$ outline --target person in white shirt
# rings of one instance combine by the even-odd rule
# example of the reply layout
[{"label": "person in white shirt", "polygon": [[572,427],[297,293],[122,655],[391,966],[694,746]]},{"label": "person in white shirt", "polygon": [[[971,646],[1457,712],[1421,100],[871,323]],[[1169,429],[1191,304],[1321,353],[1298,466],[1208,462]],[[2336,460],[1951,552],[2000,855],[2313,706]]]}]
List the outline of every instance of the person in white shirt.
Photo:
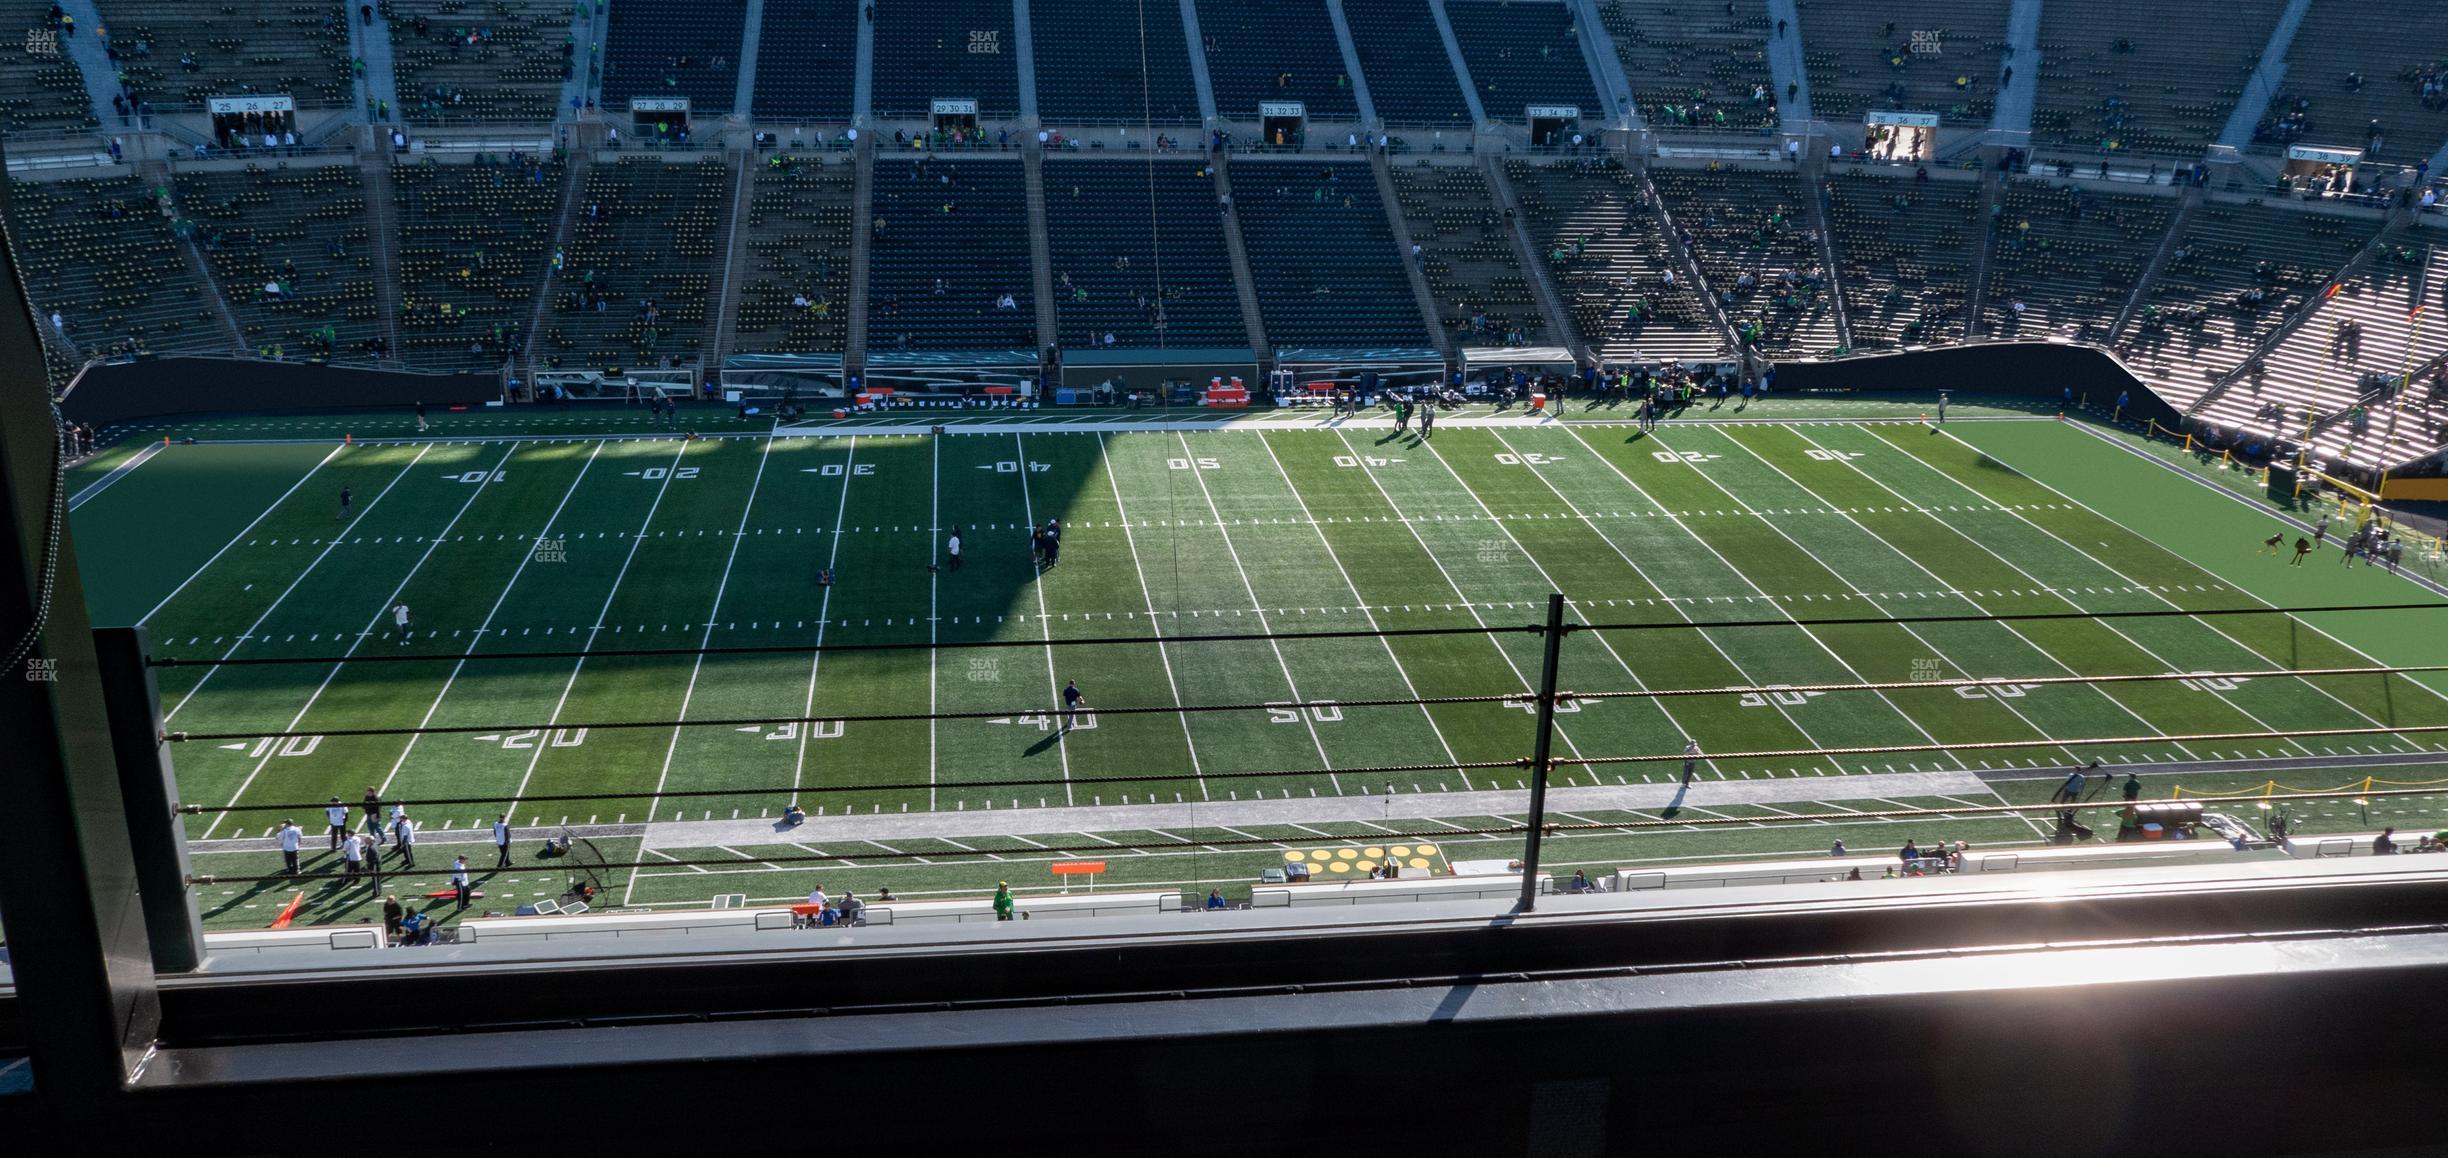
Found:
[{"label": "person in white shirt", "polygon": [[953,527],[947,541],[947,569],[956,572],[961,568],[962,552],[962,540],[958,527]]},{"label": "person in white shirt", "polygon": [[403,602],[396,605],[393,611],[393,616],[399,644],[405,647],[410,641],[411,631],[410,607]]},{"label": "person in white shirt", "polygon": [[337,851],[350,831],[348,808],[338,796],[332,796],[327,806],[326,811],[329,830],[330,847]]},{"label": "person in white shirt", "polygon": [[300,874],[298,858],[303,833],[293,820],[284,819],[276,835],[284,860],[284,873],[293,876]]},{"label": "person in white shirt", "polygon": [[512,833],[507,813],[500,815],[493,824],[493,838],[498,851],[497,868],[507,868],[512,867],[510,852]]},{"label": "person in white shirt", "polygon": [[343,842],[340,847],[344,874],[353,877],[362,871],[362,850],[358,839],[352,836]]},{"label": "person in white shirt", "polygon": [[829,907],[830,901],[820,884],[813,888],[807,899],[807,903],[820,908]]},{"label": "person in white shirt", "polygon": [[404,869],[414,869],[415,822],[405,815],[404,808],[398,812],[393,822],[393,833],[400,860],[400,867]]},{"label": "person in white shirt", "polygon": [[454,890],[457,907],[463,909],[468,905],[472,890],[466,857],[462,855],[455,858],[451,876],[451,883]]}]

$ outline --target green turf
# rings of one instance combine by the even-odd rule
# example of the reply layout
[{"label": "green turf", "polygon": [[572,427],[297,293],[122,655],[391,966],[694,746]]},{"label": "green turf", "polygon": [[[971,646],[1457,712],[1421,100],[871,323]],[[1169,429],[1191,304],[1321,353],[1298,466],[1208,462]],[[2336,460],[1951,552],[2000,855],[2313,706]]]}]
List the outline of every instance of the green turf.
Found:
[{"label": "green turf", "polygon": [[[1982,676],[2005,687],[1587,701],[1559,718],[1559,755],[1572,759],[1677,752],[1992,743],[1994,749],[1709,760],[1678,818],[1876,809],[1888,773],[2025,774],[2033,779],[1912,800],[1944,808],[2011,799],[2073,760],[2335,759],[2448,751],[2436,736],[2185,742],[2176,734],[2448,723],[2448,699],[2401,677],[2250,678],[2230,684],[2012,685],[2011,676],[2264,670],[2437,658],[2437,615],[2323,616],[2319,630],[2278,617],[1690,629],[1714,622],[2432,600],[2420,587],[2371,569],[2290,570],[2250,554],[2264,516],[2076,429],[2047,421],[1956,423],[1936,433],[1905,421],[1711,424],[1441,427],[1432,444],[1374,428],[893,432],[817,437],[637,438],[177,447],[122,478],[76,516],[87,565],[141,570],[96,607],[107,623],[185,584],[146,624],[163,656],[207,658],[781,646],[773,653],[165,669],[158,682],[173,729],[227,735],[174,748],[183,799],[248,808],[192,820],[200,871],[247,876],[277,863],[259,838],[285,814],[318,833],[323,798],[475,799],[420,807],[430,844],[419,866],[437,887],[456,837],[509,808],[530,847],[538,824],[640,825],[722,837],[607,836],[615,859],[723,858],[735,864],[620,872],[613,904],[692,905],[731,891],[770,901],[812,883],[921,896],[1052,884],[1046,863],[1127,843],[1257,839],[1257,844],[1113,854],[1106,884],[1243,890],[1291,845],[1514,823],[1523,807],[1518,771],[1418,768],[1526,756],[1531,717],[1502,705],[1306,708],[1302,701],[1499,694],[1528,687],[1541,657],[1530,633],[1297,641],[1168,641],[1185,635],[1428,627],[1521,628],[1559,588],[1581,622],[1666,628],[1578,632],[1566,642],[1563,682],[1580,693]],[[1576,831],[1551,846],[1551,868],[1824,851],[1831,839],[2037,841],[2030,823],[1994,818]],[[995,719],[612,729],[614,721],[787,717],[812,713],[995,712]],[[771,820],[795,797],[821,818],[916,816],[915,836],[774,834]],[[1086,833],[1062,808],[1179,803],[1206,812],[1178,828],[1116,822]],[[201,895],[216,924],[262,924],[286,888],[213,884]],[[1559,782],[1578,789],[1669,784],[1676,764],[1567,764]],[[1088,647],[810,652],[809,645],[1049,640],[1131,639]],[[1354,819],[1390,790],[1397,797],[1496,789],[1450,809]],[[1068,527],[1059,564],[1037,571],[1023,529],[1056,516]],[[1068,678],[1101,710],[1066,735],[1045,715]],[[923,817],[1017,810],[1006,835],[962,836]],[[503,875],[489,904],[560,889],[556,872]],[[1458,860],[1517,856],[1518,836],[1448,839]],[[1655,815],[1564,795],[1557,807],[1601,824]],[[1270,704],[1236,712],[1129,715],[1109,709],[1190,703]],[[356,920],[363,891],[318,902],[308,920]],[[962,571],[928,572],[955,524],[968,542]],[[483,728],[407,739],[331,733],[422,725]],[[395,642],[386,610],[396,597],[414,609],[414,641]],[[907,856],[772,866],[772,856]],[[2332,785],[2366,773],[2316,768],[2289,774]],[[333,498],[344,483],[357,501],[344,525]],[[2415,825],[2422,802],[2386,807]]]}]

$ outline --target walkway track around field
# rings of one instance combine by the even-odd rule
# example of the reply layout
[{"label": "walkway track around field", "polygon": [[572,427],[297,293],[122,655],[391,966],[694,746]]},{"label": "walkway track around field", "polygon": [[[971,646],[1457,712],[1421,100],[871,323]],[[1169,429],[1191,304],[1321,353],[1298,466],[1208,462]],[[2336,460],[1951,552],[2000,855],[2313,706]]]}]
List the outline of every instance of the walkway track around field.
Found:
[{"label": "walkway track around field", "polygon": [[[1193,806],[1182,804],[811,816],[804,825],[785,831],[774,818],[680,822],[551,825],[594,840],[644,837],[653,848],[713,847],[715,837],[726,843],[807,843],[820,835],[827,841],[863,840],[867,837],[957,837],[962,831],[950,826],[917,830],[938,820],[995,818],[996,833],[1036,836],[1088,830],[1145,831],[1171,810],[1185,817]],[[1684,801],[1685,810],[1704,811],[1707,804],[1818,802],[1867,799],[1874,788],[1883,796],[1956,795],[1981,789],[1959,786],[1967,773],[1945,772],[1855,774],[1830,785],[1831,776],[1695,782],[1704,802]],[[2115,765],[2114,771],[2154,776],[2248,772],[2332,771],[2448,765],[2448,753],[2406,752],[2256,759],[2143,762]],[[1362,821],[1437,819],[1470,815],[1518,816],[1526,794],[1515,792],[1436,792],[1392,797],[1399,806],[1389,812],[1384,795],[1351,796],[1336,801]],[[1660,782],[1636,787],[1650,791],[1654,804],[1609,804],[1601,794],[1625,789],[1559,785],[1550,789],[1550,812],[1555,814],[1604,808],[1661,809],[1671,802],[1677,784]],[[1195,805],[1198,825],[1214,829],[1279,822],[1245,817],[1237,809],[1250,808],[1254,817],[1287,801],[1244,800]],[[2062,765],[2030,768],[1975,769],[1968,774],[1986,785],[2062,781],[2068,769]],[[191,841],[196,853],[270,852],[277,848],[273,838],[252,836]],[[490,845],[489,829],[470,827],[420,833],[420,845]],[[1335,819],[1304,808],[1296,823]],[[1500,798],[1493,809],[1474,812],[1470,806],[1488,797]],[[1914,788],[1959,784],[1953,791],[1922,793]],[[1295,799],[1288,803],[1319,807],[1327,799]]]},{"label": "walkway track around field", "polygon": [[163,449],[164,444],[147,442],[145,448],[109,471],[101,478],[81,489],[68,500],[68,509],[73,512],[143,464]]}]

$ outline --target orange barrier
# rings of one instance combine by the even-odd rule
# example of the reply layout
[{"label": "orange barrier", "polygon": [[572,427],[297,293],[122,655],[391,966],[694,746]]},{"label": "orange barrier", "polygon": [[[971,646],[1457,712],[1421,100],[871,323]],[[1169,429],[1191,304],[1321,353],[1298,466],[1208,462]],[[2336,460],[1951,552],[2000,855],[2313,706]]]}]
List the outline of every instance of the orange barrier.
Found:
[{"label": "orange barrier", "polygon": [[305,894],[301,889],[287,904],[278,916],[268,927],[277,930],[289,927],[294,917],[302,907]]},{"label": "orange barrier", "polygon": [[1105,861],[1069,861],[1052,863],[1049,867],[1052,873],[1057,876],[1104,873],[1108,867]]}]

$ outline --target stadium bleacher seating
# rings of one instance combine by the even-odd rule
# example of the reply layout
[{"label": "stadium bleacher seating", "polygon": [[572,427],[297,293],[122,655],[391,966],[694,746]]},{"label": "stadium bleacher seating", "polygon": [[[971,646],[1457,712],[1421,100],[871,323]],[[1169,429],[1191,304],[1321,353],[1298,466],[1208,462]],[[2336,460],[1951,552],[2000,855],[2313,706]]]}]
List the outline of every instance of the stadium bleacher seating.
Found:
[{"label": "stadium bleacher seating", "polygon": [[1994,107],[1995,89],[2005,49],[2006,4],[1967,6],[1943,0],[1885,0],[1875,5],[1848,0],[1797,0],[1805,67],[1810,84],[1813,115],[1826,120],[1852,120],[1871,110],[1940,113],[1943,127],[1986,127]]},{"label": "stadium bleacher seating", "polygon": [[160,109],[176,104],[199,105],[209,97],[249,94],[286,94],[302,108],[353,106],[348,46],[347,7],[335,0],[111,0],[99,6],[129,92]]},{"label": "stadium bleacher seating", "polygon": [[648,366],[670,362],[694,363],[708,337],[709,307],[721,298],[716,286],[731,194],[731,167],[720,158],[665,154],[627,157],[589,168],[572,217],[564,263],[552,284],[552,299],[541,348],[571,368]]},{"label": "stadium bleacher seating", "polygon": [[878,12],[874,47],[872,103],[878,116],[924,117],[930,114],[932,100],[940,98],[975,99],[980,117],[1007,118],[1018,114],[1018,88],[1013,13],[1009,0],[932,0],[924,5],[888,6]]},{"label": "stadium bleacher seating", "polygon": [[1829,225],[1854,345],[1865,349],[1956,340],[1963,336],[1971,289],[1970,269],[1981,230],[1978,185],[1967,181],[1916,181],[1885,173],[1850,168],[1831,171],[1827,183]]},{"label": "stadium bleacher seating", "polygon": [[1572,8],[1558,0],[1447,0],[1445,8],[1484,111],[1495,122],[1526,124],[1525,108],[1532,105],[1566,105],[1578,107],[1593,122],[1604,112],[1585,56]]},{"label": "stadium bleacher seating", "polygon": [[[79,357],[136,347],[153,353],[230,350],[232,340],[214,317],[203,287],[189,273],[168,218],[158,210],[154,191],[134,177],[13,182],[10,192],[9,236],[33,309],[48,337],[64,336]],[[53,312],[61,316],[59,332],[48,321]]]},{"label": "stadium bleacher seating", "polygon": [[1574,326],[1593,351],[1609,362],[1711,360],[1725,352],[1725,343],[1686,278],[1674,271],[1675,263],[1647,195],[1637,178],[1613,160],[1542,165],[1519,161],[1508,162],[1508,174],[1543,259],[1547,260]]},{"label": "stadium bleacher seating", "polygon": [[[2448,352],[2448,329],[2438,318],[2448,306],[2448,257],[2407,234],[2382,237],[2371,262],[2232,383],[2203,403],[2196,413],[2201,420],[2220,429],[2246,432],[2249,437],[2299,439],[2310,426],[2314,459],[2368,469],[2383,467],[2436,451],[2448,434],[2441,426],[2448,407],[2433,366]],[[2413,371],[2415,385],[2403,395],[2404,412],[2397,414],[2396,378]],[[2364,422],[2347,417],[2358,405],[2367,411]]]},{"label": "stadium bleacher seating", "polygon": [[692,3],[685,0],[627,0],[610,6],[600,102],[605,109],[625,111],[631,98],[689,99],[692,117],[732,112],[738,80],[737,62],[743,44],[745,5]]},{"label": "stadium bleacher seating", "polygon": [[[12,134],[46,130],[90,129],[98,123],[80,71],[66,46],[56,40],[58,25],[49,19],[50,0],[8,0],[0,5],[0,27],[27,30],[25,43],[0,52],[0,130]],[[51,35],[55,49],[46,45],[44,33]]]},{"label": "stadium bleacher seating", "polygon": [[1395,166],[1393,173],[1398,203],[1412,242],[1422,248],[1422,268],[1438,307],[1438,322],[1456,346],[1544,345],[1552,340],[1516,253],[1511,227],[1488,187],[1486,175],[1477,165],[1441,165],[1422,162]]},{"label": "stadium bleacher seating", "polygon": [[247,348],[264,357],[337,359],[370,358],[381,324],[376,297],[373,257],[360,170],[352,164],[315,167],[180,173],[175,184],[181,213],[196,225],[195,237],[240,328]]},{"label": "stadium bleacher seating", "polygon": [[1193,126],[1202,120],[1178,3],[1154,0],[1123,7],[1098,0],[1031,0],[1032,45],[1040,119],[1054,124],[1119,122]]},{"label": "stadium bleacher seating", "polygon": [[[2383,140],[2373,156],[2407,166],[2429,157],[2448,137],[2448,49],[2436,33],[2448,20],[2448,2],[2421,0],[2383,8],[2315,3],[2307,13],[2291,45],[2282,93],[2269,110],[2276,115],[2299,99],[2305,103],[2303,132],[2297,136],[2262,141],[2270,147],[2294,143],[2352,149],[2367,148],[2374,121]],[[2359,77],[2359,84],[2349,84],[2350,73]]]},{"label": "stadium bleacher seating", "polygon": [[1466,128],[1471,124],[1470,110],[1426,0],[1343,0],[1344,13],[1376,113],[1389,127]]},{"label": "stadium bleacher seating", "polygon": [[391,0],[379,9],[388,18],[399,110],[409,121],[548,121],[556,114],[566,70],[584,66],[572,50],[571,28],[572,4],[563,0]]},{"label": "stadium bleacher seating", "polygon": [[2041,8],[2039,78],[2032,128],[2035,145],[2093,153],[2195,160],[2216,139],[2260,57],[2285,0],[2245,0],[2221,6],[2213,19],[2188,0],[2051,0]]},{"label": "stadium bleacher seating", "polygon": [[[1201,161],[1048,160],[1043,171],[1048,237],[1060,342],[1066,348],[1098,348],[1109,333],[1118,347],[1231,347],[1247,345],[1232,265],[1215,199],[1215,182]],[[1160,302],[1165,327],[1160,331],[1153,322]]]},{"label": "stadium bleacher seating", "polygon": [[855,90],[859,0],[765,0],[750,111],[759,118],[846,121],[852,118]]},{"label": "stadium bleacher seating", "polygon": [[1233,170],[1234,201],[1268,339],[1278,347],[1344,348],[1386,345],[1421,347],[1429,341],[1370,168],[1349,162],[1323,164],[1248,161]]},{"label": "stadium bleacher seating", "polygon": [[1311,120],[1357,120],[1357,104],[1329,13],[1321,0],[1198,0],[1196,9],[1218,115],[1228,120],[1256,120],[1262,101],[1302,101]]},{"label": "stadium bleacher seating", "polygon": [[445,165],[427,160],[393,167],[393,197],[399,220],[399,357],[413,365],[442,369],[486,369],[497,367],[520,348],[547,275],[552,238],[563,195],[564,165],[548,159],[536,167],[478,162]]},{"label": "stadium bleacher seating", "polygon": [[2125,363],[2171,403],[2182,407],[2201,394],[2211,379],[2234,369],[2277,324],[2315,299],[2334,275],[2377,234],[2381,220],[2371,212],[2321,212],[2207,201],[2192,212],[2170,256],[2148,287],[2146,301],[2118,345]]},{"label": "stadium bleacher seating", "polygon": [[1699,266],[1729,319],[1752,347],[1775,352],[1824,353],[1840,345],[1826,272],[1814,231],[1808,226],[1801,181],[1792,170],[1683,169],[1659,166],[1649,172],[1679,230],[1690,237]]},{"label": "stadium bleacher seating", "polygon": [[[1033,272],[1024,170],[1016,159],[947,160],[893,157],[875,160],[870,247],[868,346],[869,350],[1023,350],[1035,348]],[[1008,294],[1016,308],[1002,309],[997,303]]]},{"label": "stadium bleacher seating", "polygon": [[1601,0],[1597,9],[1632,88],[1633,101],[1652,130],[1768,130],[1776,127],[1778,102],[1764,44],[1772,33],[1764,6],[1740,6],[1730,12],[1705,0]]},{"label": "stadium bleacher seating", "polygon": [[2101,343],[2139,282],[2142,273],[2166,237],[2176,201],[2171,197],[2099,192],[2069,185],[2024,180],[2007,186],[1988,267],[1989,279],[1982,317],[1985,334],[2011,338],[2065,337]]},{"label": "stadium bleacher seating", "polygon": [[757,166],[741,242],[745,251],[733,344],[743,352],[840,353],[846,344],[855,172],[848,159],[826,164],[821,156],[787,158]]}]

